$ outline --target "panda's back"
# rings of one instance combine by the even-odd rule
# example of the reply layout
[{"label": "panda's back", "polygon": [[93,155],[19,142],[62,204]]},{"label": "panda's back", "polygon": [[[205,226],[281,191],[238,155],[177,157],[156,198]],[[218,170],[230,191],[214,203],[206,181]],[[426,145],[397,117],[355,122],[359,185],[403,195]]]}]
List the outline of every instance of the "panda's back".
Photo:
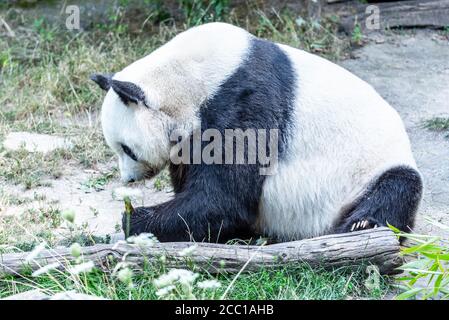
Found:
[{"label": "panda's back", "polygon": [[[189,47],[189,50],[178,50],[168,47],[169,51],[183,57],[180,61],[195,61],[194,66],[201,66],[199,73],[207,74],[207,83],[210,96],[204,107],[200,108],[202,126],[208,124],[215,128],[278,128],[280,132],[280,147],[278,172],[263,179],[255,178],[248,183],[252,200],[260,193],[256,229],[261,232],[284,240],[305,238],[322,235],[331,231],[341,216],[343,210],[359,198],[373,181],[389,169],[400,166],[416,168],[407,135],[401,119],[395,110],[367,83],[334,63],[304,51],[256,38],[240,28],[221,23],[212,23],[191,29],[172,43],[175,48]],[[165,57],[165,50],[160,54]]]},{"label": "panda's back", "polygon": [[292,116],[286,154],[279,160],[278,174],[266,177],[259,206],[258,229],[266,234],[283,239],[296,239],[322,235],[331,231],[343,210],[353,202],[364,192],[370,183],[388,169],[399,166],[417,168],[411,152],[409,140],[401,119],[395,110],[368,84],[346,70],[320,57],[283,45],[278,46],[289,57],[295,76],[294,112]]}]

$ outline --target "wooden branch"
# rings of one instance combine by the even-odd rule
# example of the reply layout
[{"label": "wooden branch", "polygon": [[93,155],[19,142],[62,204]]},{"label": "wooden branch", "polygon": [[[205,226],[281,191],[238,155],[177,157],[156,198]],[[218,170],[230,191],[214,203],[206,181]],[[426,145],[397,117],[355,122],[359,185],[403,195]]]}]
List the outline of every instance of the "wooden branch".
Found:
[{"label": "wooden branch", "polygon": [[49,296],[38,289],[33,289],[35,290],[31,290],[23,292],[4,298],[0,299],[1,300],[47,300],[51,297]]},{"label": "wooden branch", "polygon": [[15,37],[15,33],[14,32],[7,23],[1,16],[0,18],[0,24],[2,24],[5,28],[7,32],[7,35],[10,37]]},{"label": "wooden branch", "polygon": [[332,4],[332,3],[345,2],[352,1],[350,0],[326,0],[327,3]]},{"label": "wooden branch", "polygon": [[330,4],[325,8],[326,13],[333,13],[340,16],[340,23],[344,30],[348,33],[352,32],[357,22],[364,31],[366,28],[365,21],[373,12],[365,12],[368,6],[373,5],[379,7],[379,20],[381,29],[396,27],[434,27],[441,28],[449,25],[449,0],[413,0],[411,1],[402,1],[378,3],[364,4],[355,1],[342,3]]},{"label": "wooden branch", "polygon": [[380,3],[368,4],[353,3],[349,4],[343,4],[344,8],[349,11],[340,20],[342,26],[347,32],[351,32],[354,28],[355,23],[359,23],[362,29],[366,29],[365,21],[373,12],[365,12],[368,5],[376,5],[379,9],[379,20],[381,29],[397,27],[436,27],[441,28],[449,25],[449,0],[428,0],[424,1],[418,0],[402,1]]},{"label": "wooden branch", "polygon": [[90,295],[74,292],[76,291],[69,291],[61,292],[51,296],[45,293],[39,289],[35,289],[33,290],[27,291],[20,293],[1,299],[0,300],[107,300],[101,297]]},{"label": "wooden branch", "polygon": [[[182,268],[192,264],[207,270],[212,273],[227,272],[237,272],[246,264],[245,271],[253,271],[263,268],[276,268],[283,267],[293,264],[306,263],[312,266],[320,266],[328,269],[341,266],[352,267],[359,266],[364,263],[378,266],[381,273],[386,274],[398,273],[397,267],[403,263],[399,253],[400,246],[396,236],[387,228],[378,228],[351,233],[330,235],[310,239],[262,246],[230,245],[207,243],[196,243],[197,247],[191,255],[187,258],[180,255],[180,251],[193,245],[193,243],[184,242],[158,243],[152,246],[141,247],[121,242],[114,244],[100,244],[82,249],[82,253],[85,260],[92,260],[99,267],[107,269],[111,261],[120,261],[125,257],[126,261],[135,265],[137,269],[145,263],[160,263],[160,257],[165,255],[167,267],[175,267]],[[76,261],[70,254],[70,249],[56,249],[43,251],[32,263],[26,263],[27,253],[12,253],[0,255],[0,275],[17,275],[23,272],[25,266],[34,271],[47,264],[59,262],[65,265]]]}]

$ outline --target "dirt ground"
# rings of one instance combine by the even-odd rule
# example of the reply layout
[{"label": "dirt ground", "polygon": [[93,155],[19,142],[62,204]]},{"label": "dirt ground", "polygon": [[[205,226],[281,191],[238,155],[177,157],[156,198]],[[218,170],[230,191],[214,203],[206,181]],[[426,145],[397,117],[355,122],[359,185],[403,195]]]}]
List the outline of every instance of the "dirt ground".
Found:
[{"label": "dirt ground", "polygon": [[[432,132],[422,126],[422,122],[437,116],[449,116],[449,42],[432,31],[422,30],[412,34],[396,34],[377,36],[367,45],[353,53],[353,58],[340,62],[343,66],[374,86],[384,98],[392,104],[401,115],[407,128],[418,165],[424,177],[426,189],[416,228],[418,232],[439,233],[438,229],[432,230],[432,226],[423,219],[428,216],[449,225],[449,140],[444,134]],[[104,235],[119,231],[123,202],[113,198],[114,189],[121,186],[117,176],[99,189],[84,187],[86,182],[93,178],[100,176],[101,172],[83,170],[76,166],[67,165],[63,168],[63,175],[58,179],[52,179],[50,186],[36,188],[23,192],[20,186],[3,185],[5,190],[31,198],[37,193],[45,196],[45,200],[36,200],[25,204],[11,205],[2,208],[2,214],[18,214],[27,207],[45,206],[50,203],[62,210],[71,209],[76,212],[76,224],[86,224],[93,234]],[[154,186],[154,181],[147,181],[133,186],[143,191],[143,200],[134,204],[152,205],[169,199],[172,194],[168,188],[158,192]]]},{"label": "dirt ground", "polygon": [[[104,186],[102,186],[102,190],[85,187],[86,182],[100,175],[102,173],[90,170],[82,170],[77,167],[67,166],[62,177],[51,181],[51,185],[43,187],[34,188],[25,192],[21,191],[22,186],[7,187],[8,191],[15,194],[19,193],[26,198],[32,198],[35,193],[45,196],[45,204],[40,201],[36,201],[21,205],[10,206],[6,208],[4,214],[20,214],[24,209],[31,208],[44,207],[48,204],[55,204],[61,211],[68,210],[73,210],[76,215],[75,221],[77,225],[81,227],[87,223],[89,232],[98,236],[103,236],[121,231],[121,213],[124,209],[122,198],[115,196],[115,191],[123,186],[118,177]],[[168,200],[172,194],[169,188],[159,191],[154,188],[154,180],[150,180],[135,184],[131,187],[141,190],[143,196],[132,200],[135,206],[156,204]]]}]

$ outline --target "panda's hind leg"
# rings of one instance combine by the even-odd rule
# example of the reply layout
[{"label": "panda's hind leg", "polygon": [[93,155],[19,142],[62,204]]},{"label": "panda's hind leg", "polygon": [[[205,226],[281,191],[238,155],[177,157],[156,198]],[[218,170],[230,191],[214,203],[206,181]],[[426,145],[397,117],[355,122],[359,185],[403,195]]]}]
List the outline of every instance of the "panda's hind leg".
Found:
[{"label": "panda's hind leg", "polygon": [[415,216],[422,194],[422,181],[419,173],[415,169],[400,166],[392,168],[385,172],[370,185],[367,190],[343,215],[336,227],[336,233],[341,233],[350,232],[382,226],[389,224],[405,232],[410,231],[414,224]]}]

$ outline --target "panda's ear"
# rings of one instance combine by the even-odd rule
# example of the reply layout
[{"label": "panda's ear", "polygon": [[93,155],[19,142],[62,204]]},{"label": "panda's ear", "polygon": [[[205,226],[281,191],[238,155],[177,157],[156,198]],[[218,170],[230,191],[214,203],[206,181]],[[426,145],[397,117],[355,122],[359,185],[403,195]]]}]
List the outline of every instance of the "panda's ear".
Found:
[{"label": "panda's ear", "polygon": [[98,74],[94,74],[90,76],[90,79],[99,85],[101,89],[107,91],[110,89],[111,85],[111,81],[114,74],[104,74],[106,75]]},{"label": "panda's ear", "polygon": [[112,80],[111,85],[112,89],[117,93],[123,102],[123,103],[127,104],[130,102],[136,103],[141,102],[145,104],[145,95],[143,91],[140,87],[133,83],[124,81]]}]

